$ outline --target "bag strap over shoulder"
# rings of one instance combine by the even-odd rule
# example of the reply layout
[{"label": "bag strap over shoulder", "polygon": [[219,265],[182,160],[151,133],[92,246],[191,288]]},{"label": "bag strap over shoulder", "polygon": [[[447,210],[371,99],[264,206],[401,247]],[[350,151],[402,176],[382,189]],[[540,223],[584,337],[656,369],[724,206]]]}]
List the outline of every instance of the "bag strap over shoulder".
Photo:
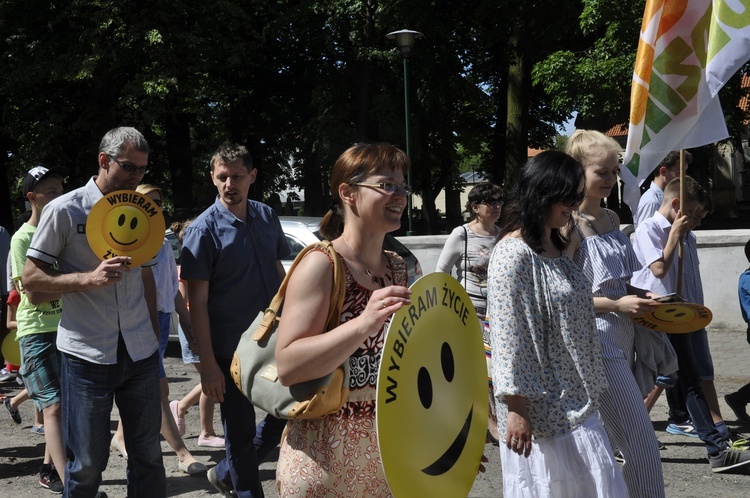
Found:
[{"label": "bag strap over shoulder", "polygon": [[330,241],[325,240],[309,245],[299,252],[285,276],[276,294],[264,312],[264,316],[260,325],[253,335],[253,340],[260,341],[266,336],[274,323],[279,318],[278,313],[283,301],[290,276],[301,260],[311,251],[317,249],[323,249],[333,261],[333,284],[327,320],[326,331],[336,326],[339,318],[345,295],[346,285],[345,270],[339,256]]}]

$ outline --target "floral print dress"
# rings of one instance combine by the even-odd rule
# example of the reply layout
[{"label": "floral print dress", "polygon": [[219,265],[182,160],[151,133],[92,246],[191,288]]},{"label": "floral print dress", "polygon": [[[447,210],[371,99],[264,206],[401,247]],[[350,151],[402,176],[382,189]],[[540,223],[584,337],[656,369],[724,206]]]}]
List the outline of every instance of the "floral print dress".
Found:
[{"label": "floral print dress", "polygon": [[[392,496],[383,471],[378,445],[375,421],[375,398],[378,368],[388,322],[382,328],[370,337],[349,357],[350,375],[350,389],[349,400],[339,412],[316,420],[290,420],[284,432],[277,467],[277,485],[280,497],[334,497],[347,498]],[[356,282],[344,261],[346,269],[346,293],[341,315],[341,324],[354,318],[363,312],[373,292]],[[394,285],[407,286],[407,270],[404,262],[396,253],[385,251]]]}]

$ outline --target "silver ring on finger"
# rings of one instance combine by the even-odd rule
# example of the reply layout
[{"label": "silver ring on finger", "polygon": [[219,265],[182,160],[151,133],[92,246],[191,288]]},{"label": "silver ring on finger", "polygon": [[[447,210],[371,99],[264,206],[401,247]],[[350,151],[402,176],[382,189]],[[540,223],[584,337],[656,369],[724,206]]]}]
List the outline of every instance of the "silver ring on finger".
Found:
[{"label": "silver ring on finger", "polygon": [[514,437],[510,439],[512,444],[516,444],[520,441],[516,438]]},{"label": "silver ring on finger", "polygon": [[382,309],[386,309],[387,307],[386,303],[384,299],[381,299]]}]

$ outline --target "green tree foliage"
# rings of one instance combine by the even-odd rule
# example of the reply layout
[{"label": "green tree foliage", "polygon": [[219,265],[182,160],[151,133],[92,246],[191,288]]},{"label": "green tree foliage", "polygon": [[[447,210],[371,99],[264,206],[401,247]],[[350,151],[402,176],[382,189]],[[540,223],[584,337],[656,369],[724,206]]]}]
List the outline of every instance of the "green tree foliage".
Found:
[{"label": "green tree foliage", "polygon": [[627,117],[630,77],[644,1],[583,0],[583,4],[558,0],[535,2],[492,0],[438,2],[434,0],[270,0],[166,0],[162,2],[98,0],[59,2],[4,0],[0,2],[0,37],[3,71],[0,75],[0,157],[6,173],[0,188],[0,223],[10,224],[11,204],[2,199],[19,199],[19,179],[34,164],[63,165],[70,169],[69,188],[80,186],[96,171],[95,154],[100,138],[111,126],[132,125],[144,132],[152,147],[150,175],[143,180],[164,187],[177,216],[186,216],[212,202],[214,191],[208,176],[208,160],[220,142],[239,142],[249,146],[260,175],[250,194],[259,200],[294,186],[304,190],[306,214],[323,214],[329,206],[328,176],[337,156],[355,141],[385,141],[405,146],[403,57],[385,33],[406,28],[426,33],[415,44],[409,60],[412,183],[424,206],[416,228],[425,233],[444,230],[434,198],[446,188],[449,224],[459,221],[459,173],[468,167],[483,172],[497,184],[508,181],[513,166],[525,161],[526,147],[552,147],[555,128],[577,111],[582,119]]},{"label": "green tree foliage", "polygon": [[590,127],[597,128],[628,120],[631,80],[645,0],[583,0],[583,11],[578,22],[567,25],[566,34],[570,36],[570,44],[550,54],[536,65],[532,74],[534,83],[540,85],[551,98],[552,109],[562,112],[578,111],[577,123]]}]

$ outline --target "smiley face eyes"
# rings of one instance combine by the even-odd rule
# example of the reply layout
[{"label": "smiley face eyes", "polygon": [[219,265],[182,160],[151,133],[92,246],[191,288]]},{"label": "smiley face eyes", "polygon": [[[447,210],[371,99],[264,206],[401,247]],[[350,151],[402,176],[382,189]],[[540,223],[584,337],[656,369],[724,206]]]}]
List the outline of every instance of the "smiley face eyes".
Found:
[{"label": "smiley face eyes", "polygon": [[[118,218],[117,223],[120,227],[124,226],[127,220],[125,215],[121,214]],[[134,216],[131,220],[130,225],[130,229],[134,231],[137,226],[139,220],[135,217]]]},{"label": "smiley face eyes", "polygon": [[[433,384],[429,370],[422,366],[418,371],[417,386],[420,401],[424,408],[430,409],[433,399]],[[453,353],[448,343],[444,342],[441,347],[441,368],[444,378],[451,383],[455,375],[455,363]]]},{"label": "smiley face eyes", "polygon": [[455,364],[453,354],[451,349],[448,343],[443,343],[441,350],[441,362],[443,373],[445,377],[448,382],[452,382],[455,372]]},{"label": "smiley face eyes", "polygon": [[421,367],[418,374],[418,393],[422,404],[427,410],[432,406],[433,394],[432,385],[429,372],[425,367]]},{"label": "smiley face eyes", "polygon": [[686,316],[686,312],[676,312],[677,310],[673,308],[671,308],[663,311],[666,314],[671,314],[676,318],[680,318]]}]

